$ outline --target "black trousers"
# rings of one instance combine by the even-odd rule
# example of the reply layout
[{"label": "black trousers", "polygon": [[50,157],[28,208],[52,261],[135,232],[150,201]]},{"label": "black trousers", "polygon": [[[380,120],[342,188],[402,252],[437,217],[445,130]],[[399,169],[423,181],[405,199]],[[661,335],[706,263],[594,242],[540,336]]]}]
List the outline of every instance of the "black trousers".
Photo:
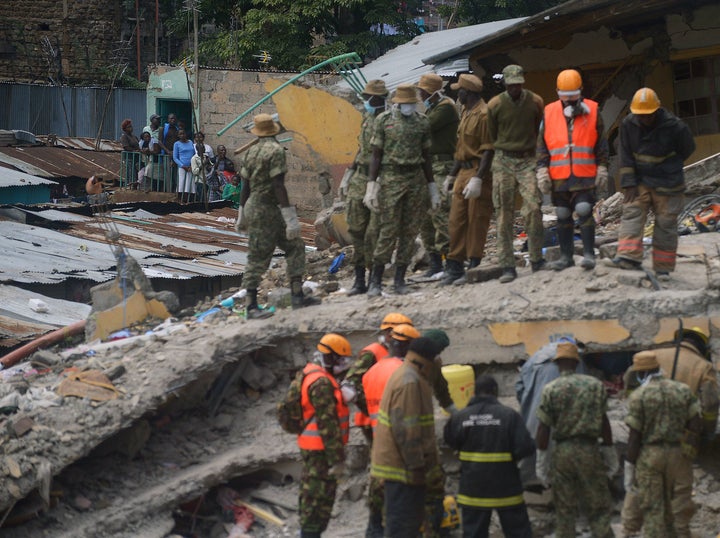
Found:
[{"label": "black trousers", "polygon": [[[532,531],[530,522],[525,504],[498,509],[497,510],[503,532],[506,538],[532,538]],[[489,534],[489,526],[492,513],[492,509],[481,509],[462,506],[461,509],[462,518],[463,538],[488,538]]]},{"label": "black trousers", "polygon": [[417,538],[420,534],[420,529],[424,519],[425,487],[409,485],[398,482],[385,480],[385,487],[385,538]]}]

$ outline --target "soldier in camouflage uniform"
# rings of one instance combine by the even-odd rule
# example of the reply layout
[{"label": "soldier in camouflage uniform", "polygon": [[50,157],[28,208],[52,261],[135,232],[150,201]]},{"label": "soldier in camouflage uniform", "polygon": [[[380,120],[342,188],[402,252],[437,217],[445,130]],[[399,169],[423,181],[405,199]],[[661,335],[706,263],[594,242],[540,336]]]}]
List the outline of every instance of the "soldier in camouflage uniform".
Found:
[{"label": "soldier in camouflage uniform", "polygon": [[[578,510],[582,506],[587,517],[593,538],[610,538],[614,536],[610,526],[611,500],[606,474],[612,476],[618,469],[618,462],[612,439],[612,434],[606,413],[607,395],[602,383],[594,377],[574,373],[580,360],[576,345],[568,342],[562,342],[557,345],[555,361],[560,371],[560,377],[547,384],[543,389],[540,404],[537,411],[539,422],[536,437],[537,449],[537,475],[545,483],[552,482],[556,515],[555,538],[572,538],[576,537],[575,522]],[[556,444],[550,457],[547,450],[551,433]],[[602,445],[597,444],[602,436]]]},{"label": "soldier in camouflage uniform", "polygon": [[287,260],[287,273],[290,280],[292,308],[297,308],[318,304],[320,300],[304,296],[302,289],[302,279],[305,269],[305,245],[300,236],[300,226],[295,207],[290,205],[284,179],[287,171],[285,151],[275,138],[281,127],[267,114],[260,114],[254,117],[254,126],[251,130],[260,140],[249,149],[243,161],[240,172],[242,180],[240,203],[235,228],[237,232],[246,227],[248,235],[248,245],[247,266],[242,280],[247,290],[246,303],[246,313],[248,320],[266,317],[271,314],[259,309],[257,301],[257,291],[262,275],[269,266],[276,245],[285,252]]},{"label": "soldier in camouflage uniform", "polygon": [[[385,265],[391,261],[392,254],[397,243],[394,289],[397,294],[406,294],[405,273],[411,256],[421,216],[427,210],[426,197],[419,171],[423,170],[430,199],[431,210],[436,210],[440,204],[440,194],[434,181],[429,152],[431,145],[430,128],[428,118],[416,111],[417,101],[416,88],[411,85],[399,85],[392,100],[396,106],[376,118],[374,134],[371,141],[373,152],[364,202],[371,210],[379,212],[380,230],[373,256],[371,279],[367,296],[374,297],[381,295],[382,278]],[[382,173],[381,185],[377,180]]]},{"label": "soldier in camouflage uniform", "polygon": [[[642,386],[633,392],[628,402],[628,414],[625,421],[629,427],[628,451],[625,466],[625,490],[634,490],[639,498],[644,518],[643,530],[646,537],[679,537],[674,526],[673,497],[678,494],[676,483],[684,480],[687,475],[692,476],[692,460],[695,456],[702,424],[699,403],[688,386],[680,382],[664,378],[654,351],[644,351],[633,355],[633,368]],[[692,489],[692,479],[687,486],[689,496]],[[685,529],[686,536],[690,536],[689,529]]]},{"label": "soldier in camouflage uniform", "polygon": [[[449,174],[453,166],[453,155],[455,151],[459,121],[458,113],[453,100],[443,95],[443,80],[439,75],[431,73],[423,75],[417,85],[420,96],[423,100],[430,125],[432,144],[430,152],[434,177],[443,178]],[[425,276],[429,277],[443,270],[443,257],[447,256],[450,242],[448,223],[450,208],[450,195],[446,192],[442,192],[440,208],[436,212],[423,216],[420,231],[423,244],[430,259],[430,266]]]},{"label": "soldier in camouflage uniform", "polygon": [[493,187],[493,202],[497,217],[497,242],[499,263],[504,270],[499,280],[503,283],[511,282],[516,276],[513,242],[516,192],[520,194],[522,201],[521,214],[523,218],[528,238],[529,257],[533,272],[545,268],[545,260],[541,257],[544,235],[542,222],[541,199],[535,177],[535,147],[545,104],[541,97],[523,87],[524,75],[522,67],[508,64],[503,71],[503,81],[506,91],[492,98],[488,103],[488,122],[495,153],[492,165]]},{"label": "soldier in camouflage uniform", "polygon": [[341,197],[346,196],[346,218],[354,249],[352,263],[355,269],[355,281],[347,295],[364,294],[367,290],[365,279],[365,269],[370,267],[372,254],[374,249],[378,231],[377,215],[363,204],[372,152],[371,140],[373,133],[375,117],[385,111],[386,97],[388,93],[384,81],[377,79],[367,83],[362,94],[365,109],[360,134],[358,138],[359,148],[353,163],[346,171],[340,186]]},{"label": "soldier in camouflage uniform", "polygon": [[349,368],[352,353],[350,343],[339,334],[329,333],[320,338],[316,360],[305,366],[301,394],[303,421],[307,424],[306,428],[297,438],[303,463],[299,497],[299,511],[301,531],[301,538],[319,538],[328,525],[334,502],[338,478],[344,474],[344,446],[348,443],[349,421],[349,412],[341,394],[336,378]]}]

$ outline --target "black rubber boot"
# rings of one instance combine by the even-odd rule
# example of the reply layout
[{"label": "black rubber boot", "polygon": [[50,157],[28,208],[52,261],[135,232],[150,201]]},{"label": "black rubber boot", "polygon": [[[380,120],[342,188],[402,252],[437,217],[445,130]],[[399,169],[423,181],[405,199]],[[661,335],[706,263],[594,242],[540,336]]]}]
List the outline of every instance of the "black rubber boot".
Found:
[{"label": "black rubber boot", "polygon": [[261,310],[257,302],[257,289],[247,289],[246,294],[246,319],[264,319],[272,316],[274,314],[265,310]]},{"label": "black rubber boot", "polygon": [[370,278],[370,283],[367,292],[367,297],[379,297],[382,293],[382,279],[384,271],[384,265],[374,265],[371,271]]},{"label": "black rubber boot", "polygon": [[300,534],[300,538],[321,538],[321,532],[301,530]]},{"label": "black rubber boot", "polygon": [[428,269],[423,276],[429,278],[443,270],[442,257],[439,253],[429,253],[430,265]]},{"label": "black rubber boot", "polygon": [[498,280],[501,283],[507,283],[511,282],[517,278],[517,273],[515,267],[508,267],[504,268],[502,273]]},{"label": "black rubber boot", "polygon": [[[453,285],[458,286],[463,285],[467,283],[467,272],[464,272],[461,277],[453,281]],[[469,262],[468,269],[472,269],[480,265],[481,259],[476,257],[470,257]]]},{"label": "black rubber boot", "polygon": [[445,275],[441,281],[441,285],[449,285],[464,276],[465,273],[462,262],[450,259],[446,259]]},{"label": "black rubber boot", "polygon": [[557,229],[558,240],[561,254],[559,259],[549,264],[549,268],[555,271],[561,271],[569,267],[574,266],[574,228],[572,220],[562,221],[558,220]]},{"label": "black rubber boot", "polygon": [[405,274],[407,269],[407,265],[397,265],[394,278],[394,284],[393,288],[395,293],[401,295],[405,294],[409,291],[405,282]]},{"label": "black rubber boot", "polygon": [[584,225],[580,228],[583,247],[583,259],[580,264],[583,269],[590,270],[594,268],[596,264],[595,259],[594,245],[595,243],[595,230],[594,223],[590,223],[590,225]]},{"label": "black rubber boot", "polygon": [[302,289],[302,283],[300,279],[291,281],[291,305],[293,309],[297,309],[321,304],[321,300],[317,298],[305,296]]},{"label": "black rubber boot", "polygon": [[384,530],[381,511],[377,511],[370,510],[369,515],[368,523],[365,534],[365,538],[383,538],[384,534]]},{"label": "black rubber boot", "polygon": [[367,287],[365,283],[365,270],[364,266],[355,266],[355,280],[352,287],[348,292],[348,296],[363,294],[367,292]]}]

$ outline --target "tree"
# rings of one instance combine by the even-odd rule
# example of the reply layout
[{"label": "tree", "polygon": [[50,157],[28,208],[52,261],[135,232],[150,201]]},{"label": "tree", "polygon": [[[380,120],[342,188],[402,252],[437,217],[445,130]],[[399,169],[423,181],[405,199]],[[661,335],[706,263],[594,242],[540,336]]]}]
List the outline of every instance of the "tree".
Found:
[{"label": "tree", "polygon": [[547,9],[565,2],[565,0],[457,0],[454,20],[456,24],[469,25],[533,15]]}]

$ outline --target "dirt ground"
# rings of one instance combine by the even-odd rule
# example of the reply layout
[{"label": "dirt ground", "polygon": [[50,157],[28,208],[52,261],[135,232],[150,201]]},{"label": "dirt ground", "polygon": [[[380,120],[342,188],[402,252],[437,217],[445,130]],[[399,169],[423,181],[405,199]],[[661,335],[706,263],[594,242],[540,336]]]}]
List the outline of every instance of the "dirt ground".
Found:
[{"label": "dirt ground", "polygon": [[[266,321],[245,321],[241,308],[223,309],[199,323],[194,315],[217,305],[219,298],[211,298],[171,320],[155,336],[137,337],[113,346],[90,348],[76,341],[74,351],[51,350],[57,361],[50,369],[6,377],[3,390],[55,389],[66,368],[126,369],[113,382],[122,397],[97,406],[79,398],[65,398],[59,406],[29,408],[25,412],[36,425],[24,438],[2,437],[6,496],[21,497],[8,490],[19,470],[18,482],[24,490],[43,460],[48,459],[56,475],[49,490],[53,508],[42,511],[43,502],[35,494],[17,503],[5,522],[15,526],[0,529],[1,538],[42,537],[148,537],[188,536],[219,538],[228,536],[231,519],[217,501],[222,486],[237,491],[243,499],[283,519],[282,527],[258,517],[246,536],[275,538],[298,536],[297,513],[298,450],[293,437],[281,431],[273,411],[295,370],[307,361],[320,334],[332,330],[347,334],[355,350],[372,341],[379,320],[389,311],[405,311],[419,328],[445,327],[452,338],[445,362],[471,362],[478,372],[495,374],[500,381],[502,402],[517,408],[513,387],[518,366],[528,356],[520,349],[508,349],[503,364],[484,359],[481,336],[489,320],[546,319],[593,319],[601,311],[641,333],[662,315],[709,315],[716,312],[717,291],[703,289],[709,269],[692,256],[687,256],[664,289],[653,293],[640,279],[601,267],[586,273],[576,266],[559,275],[551,272],[531,273],[528,267],[519,268],[519,279],[505,287],[494,281],[458,287],[441,287],[435,282],[415,283],[409,296],[386,295],[378,299],[345,296],[353,280],[348,262],[337,274],[327,272],[339,249],[308,254],[308,270],[324,305],[295,312],[281,308]],[[325,537],[363,537],[368,512],[364,502],[368,451],[361,434],[354,430],[348,450],[348,476],[340,486],[333,517]],[[704,447],[695,469],[695,500],[699,508],[692,527],[698,538],[714,538],[720,531],[720,441]],[[551,495],[526,494],[536,537],[552,537]],[[440,440],[445,417],[437,411],[436,427],[448,477],[447,492],[456,494],[458,463]],[[619,452],[623,451],[627,436],[623,423],[625,402],[613,395],[609,410]],[[262,287],[261,298],[285,283],[283,259],[277,258]],[[714,245],[715,237],[682,238],[685,245]],[[620,495],[617,491],[613,521],[619,523]],[[494,248],[491,238],[486,264],[493,263]],[[578,535],[589,536],[586,526],[579,522]],[[502,536],[495,521],[492,537]],[[419,263],[414,279],[424,271]],[[226,290],[224,298],[239,290]],[[117,435],[118,424],[126,428]]]}]

